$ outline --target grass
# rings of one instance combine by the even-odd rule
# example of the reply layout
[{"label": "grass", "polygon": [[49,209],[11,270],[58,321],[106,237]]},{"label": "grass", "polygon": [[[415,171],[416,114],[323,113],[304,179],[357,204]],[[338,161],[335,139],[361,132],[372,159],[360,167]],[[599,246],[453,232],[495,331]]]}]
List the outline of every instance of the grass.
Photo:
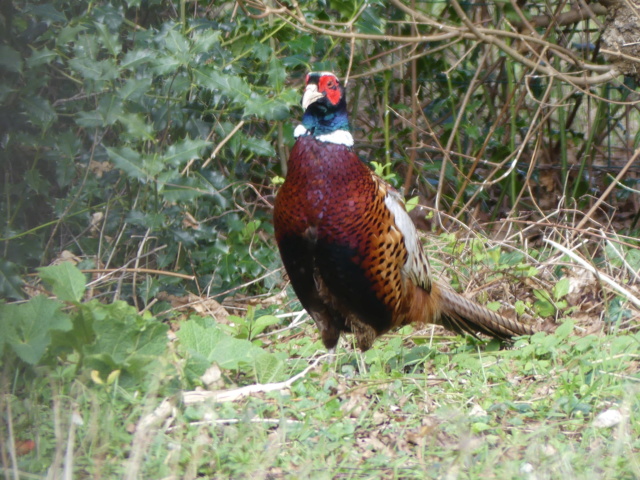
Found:
[{"label": "grass", "polygon": [[[640,388],[637,370],[639,335],[571,337],[555,333],[518,341],[512,350],[490,350],[456,339],[447,341],[447,351],[410,345],[398,336],[381,341],[361,359],[353,353],[344,352],[316,368],[286,390],[260,394],[231,402],[208,402],[185,406],[176,395],[166,397],[158,391],[139,398],[117,388],[98,388],[79,379],[68,391],[52,397],[53,414],[41,404],[39,411],[29,411],[28,405],[42,402],[43,389],[37,388],[25,398],[8,398],[16,423],[24,415],[31,417],[37,449],[19,459],[18,470],[35,472],[49,464],[52,447],[62,459],[61,469],[69,460],[77,478],[443,478],[524,478],[592,478],[637,478],[640,473]],[[594,418],[611,408],[621,413],[621,421],[610,427],[595,427]],[[172,404],[149,428],[146,422],[167,397]],[[64,456],[73,431],[76,440],[68,458]],[[166,387],[174,378],[158,376],[159,386]],[[305,366],[308,359],[291,359],[292,365]],[[55,390],[65,387],[52,378],[51,383]],[[362,360],[368,366],[366,374],[359,369]]]},{"label": "grass", "polygon": [[[297,303],[272,305],[244,317],[229,317],[218,327],[235,342],[246,342],[248,323],[263,326],[250,337],[268,366],[224,363],[238,353],[232,350],[219,363],[228,366],[207,371],[214,380],[199,381],[195,353],[183,350],[189,339],[180,333],[191,320],[175,311],[178,338],[160,358],[146,366],[144,379],[134,383],[114,374],[108,379],[84,368],[79,374],[70,364],[30,369],[4,363],[1,410],[8,421],[3,437],[3,466],[5,478],[376,478],[640,478],[640,333],[637,328],[637,312],[592,279],[577,295],[552,288],[553,271],[569,271],[569,257],[542,257],[531,249],[513,257],[520,247],[505,242],[487,249],[482,242],[443,235],[432,240],[428,247],[445,263],[449,254],[458,258],[455,268],[444,272],[459,284],[485,283],[495,287],[478,293],[483,302],[499,296],[508,282],[530,312],[541,306],[537,298],[520,285],[547,286],[548,299],[557,309],[558,329],[517,340],[511,348],[450,335],[434,326],[414,332],[410,326],[380,339],[369,352],[356,352],[347,337],[334,356],[325,356],[315,327],[309,319],[288,328],[289,316],[275,323],[273,315],[296,308]],[[594,287],[600,289],[599,311],[589,304]],[[601,274],[613,274],[613,259],[600,263]],[[625,268],[617,268],[619,282],[625,282]],[[521,282],[508,281],[517,271]],[[608,328],[602,319],[615,321]]]}]

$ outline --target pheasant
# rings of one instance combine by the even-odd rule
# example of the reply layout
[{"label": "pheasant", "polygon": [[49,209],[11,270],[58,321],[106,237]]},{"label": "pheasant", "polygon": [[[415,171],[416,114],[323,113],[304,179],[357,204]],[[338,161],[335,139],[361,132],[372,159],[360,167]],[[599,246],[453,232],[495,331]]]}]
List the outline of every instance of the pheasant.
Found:
[{"label": "pheasant", "polygon": [[297,296],[318,327],[325,348],[334,350],[342,332],[354,333],[358,349],[368,350],[376,338],[394,328],[413,323],[435,323],[457,333],[484,334],[503,340],[535,332],[531,327],[497,314],[461,296],[448,287],[433,280],[427,257],[421,246],[416,229],[404,207],[400,194],[368,168],[353,151],[354,140],[350,132],[344,87],[332,72],[313,72],[308,74],[301,103],[304,111],[302,123],[294,129],[295,143],[290,154],[286,179],[276,195],[274,214],[275,236],[286,271]]}]

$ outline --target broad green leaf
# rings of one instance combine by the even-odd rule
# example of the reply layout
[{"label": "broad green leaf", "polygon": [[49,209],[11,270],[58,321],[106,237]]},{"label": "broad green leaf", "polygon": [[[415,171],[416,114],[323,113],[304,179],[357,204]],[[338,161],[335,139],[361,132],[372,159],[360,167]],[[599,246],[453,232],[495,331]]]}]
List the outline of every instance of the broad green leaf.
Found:
[{"label": "broad green leaf", "polygon": [[277,93],[283,88],[287,75],[287,73],[281,60],[275,56],[270,59],[268,71],[269,83]]},{"label": "broad green leaf", "polygon": [[269,59],[273,57],[273,50],[270,46],[265,43],[259,42],[253,42],[251,45],[251,54],[261,62],[259,63],[266,64]]},{"label": "broad green leaf", "polygon": [[367,34],[382,35],[385,33],[386,22],[385,19],[385,14],[381,15],[377,8],[371,7],[363,10],[356,22],[355,22],[359,32]]},{"label": "broad green leaf", "polygon": [[[151,50],[145,49],[136,49],[127,52],[122,59],[119,66],[123,69],[131,70],[135,69],[135,67],[146,64],[150,62],[156,58],[156,55]],[[151,82],[151,77],[147,79]]]},{"label": "broad green leaf", "polygon": [[141,100],[144,96],[151,89],[152,80],[149,76],[144,78],[136,78],[128,79],[122,87],[117,92],[117,94],[122,100],[137,101]]},{"label": "broad green leaf", "polygon": [[501,303],[496,301],[492,302],[490,302],[485,305],[486,307],[487,308],[492,311],[497,311],[500,309],[501,305]]},{"label": "broad green leaf", "polygon": [[554,336],[561,338],[567,338],[573,331],[574,326],[574,322],[571,320],[565,320],[561,325],[557,327],[554,333]]},{"label": "broad green leaf", "polygon": [[104,125],[107,126],[113,125],[123,113],[123,101],[114,94],[109,94],[100,98],[98,110],[104,119]]},{"label": "broad green leaf", "polygon": [[12,48],[6,45],[0,45],[0,68],[10,72],[21,73],[23,65],[22,62],[22,58],[19,52]]},{"label": "broad green leaf", "polygon": [[191,320],[182,324],[177,336],[181,343],[181,347],[193,355],[194,354],[202,359],[206,359],[209,365],[215,361],[221,368],[236,369],[243,365],[252,365],[253,354],[262,350],[247,340],[236,339],[227,335],[214,325],[209,327],[205,327],[195,320]]},{"label": "broad green leaf", "polygon": [[280,319],[272,315],[265,315],[258,318],[250,324],[251,332],[251,336],[254,337],[258,335],[264,331],[268,327],[275,324],[279,323]]},{"label": "broad green leaf", "polygon": [[51,22],[61,23],[63,24],[69,21],[68,20],[64,13],[58,10],[55,6],[50,3],[44,3],[39,5],[29,4],[29,11],[37,17],[43,20],[47,20]]},{"label": "broad green leaf", "polygon": [[257,155],[267,157],[271,157],[275,156],[275,150],[271,144],[265,140],[260,138],[250,137],[245,137],[242,142],[244,147],[253,153]]},{"label": "broad green leaf", "polygon": [[247,102],[251,96],[251,89],[247,83],[238,76],[226,75],[219,72],[212,66],[203,66],[193,69],[194,78],[198,84],[211,90],[216,90],[227,96],[236,103],[243,104]]},{"label": "broad green leaf", "polygon": [[152,124],[147,122],[145,118],[140,114],[124,114],[119,117],[119,121],[126,129],[126,137],[133,140],[154,140],[154,129]]},{"label": "broad green leaf", "polygon": [[254,358],[254,367],[257,381],[264,384],[266,383],[270,383],[282,380],[286,373],[286,364],[275,355],[261,350]]},{"label": "broad green leaf", "polygon": [[79,112],[76,121],[78,125],[89,128],[104,127],[112,125],[119,119],[123,112],[123,105],[121,99],[113,95],[106,95],[100,99],[99,105],[97,109],[89,112]]},{"label": "broad green leaf", "polygon": [[154,58],[153,63],[153,73],[160,75],[165,75],[174,73],[182,66],[180,61],[171,55],[159,55]]},{"label": "broad green leaf", "polygon": [[200,197],[207,197],[216,195],[217,190],[201,177],[190,177],[175,175],[175,176],[164,179],[166,183],[171,185],[166,185],[162,193],[165,200],[172,203],[181,202],[190,202]]},{"label": "broad green leaf", "polygon": [[555,315],[556,309],[551,300],[548,293],[544,291],[538,290],[534,290],[533,293],[538,300],[534,302],[534,307],[540,316],[546,317]]},{"label": "broad green leaf", "polygon": [[65,47],[69,44],[77,39],[80,32],[84,32],[88,27],[82,23],[78,23],[65,26],[59,32],[55,39],[57,47]]},{"label": "broad green leaf", "polygon": [[184,162],[196,158],[200,158],[202,150],[211,144],[211,142],[200,139],[195,139],[193,140],[187,137],[183,140],[175,143],[170,146],[163,158],[166,162],[174,166],[178,166]]},{"label": "broad green leaf", "polygon": [[23,296],[21,289],[23,282],[18,273],[18,266],[14,263],[0,258],[0,297],[16,299],[21,299]]},{"label": "broad green leaf", "polygon": [[61,300],[79,303],[84,294],[86,285],[86,279],[84,274],[74,265],[70,262],[62,262],[61,264],[44,267],[38,269],[39,275],[43,280],[51,285],[54,294]]},{"label": "broad green leaf", "polygon": [[197,54],[200,53],[205,53],[209,52],[212,48],[220,43],[222,32],[208,29],[206,30],[195,31],[192,35],[191,39],[193,44],[192,52]]},{"label": "broad green leaf", "polygon": [[124,320],[106,317],[103,321],[94,322],[93,327],[96,334],[96,343],[86,348],[85,352],[89,355],[108,356],[114,363],[114,367],[128,368],[136,356],[154,356],[164,353],[168,340],[166,333],[168,326],[158,321],[152,324],[141,326],[135,320],[135,316]]},{"label": "broad green leaf", "polygon": [[563,278],[559,280],[553,288],[553,291],[555,300],[559,300],[568,294],[569,290],[569,280],[567,277],[563,277]]},{"label": "broad green leaf", "polygon": [[118,56],[122,49],[122,46],[119,39],[119,35],[116,33],[112,33],[108,27],[108,26],[103,23],[95,23],[94,25],[96,29],[99,33],[100,42],[109,52],[113,57]]},{"label": "broad green leaf", "polygon": [[48,47],[44,47],[39,50],[34,50],[31,55],[26,61],[26,63],[29,68],[33,68],[41,65],[48,64],[54,60],[58,57],[58,53],[47,48]]},{"label": "broad green leaf", "polygon": [[407,212],[410,212],[418,205],[419,197],[416,196],[409,199],[405,202],[405,207]]},{"label": "broad green leaf", "polygon": [[638,272],[640,269],[640,250],[634,249],[630,250],[629,250],[626,256],[626,259],[629,264],[634,271]]},{"label": "broad green leaf", "polygon": [[178,31],[175,29],[173,29],[168,31],[167,35],[164,38],[164,45],[165,49],[183,60],[188,59],[187,55],[189,51],[189,43],[187,39]]},{"label": "broad green leaf", "polygon": [[84,346],[83,350],[87,359],[87,363],[90,368],[98,368],[106,376],[116,370],[122,370],[139,379],[146,375],[145,366],[154,361],[166,352],[168,342],[167,331],[169,326],[153,318],[147,318],[139,315],[134,307],[122,301],[105,305],[95,301],[83,306],[84,315],[92,317],[92,328],[95,333],[95,339],[94,343]]},{"label": "broad green leaf", "polygon": [[91,110],[93,111],[82,112],[78,112],[76,115],[75,121],[79,126],[87,128],[95,128],[102,127],[104,123],[104,119],[98,110]]},{"label": "broad green leaf", "polygon": [[49,299],[43,295],[39,295],[22,304],[0,305],[0,323],[5,341],[23,361],[35,366],[40,361],[51,341],[51,330],[68,331],[73,327],[70,318],[60,310],[63,305],[58,301]]},{"label": "broad green leaf", "polygon": [[48,100],[36,95],[24,98],[23,99],[23,106],[28,115],[29,121],[35,125],[37,125],[45,129],[57,120],[57,114]]},{"label": "broad green leaf", "polygon": [[113,80],[117,78],[119,71],[114,59],[94,60],[88,57],[76,57],[69,61],[69,66],[87,80]]},{"label": "broad green leaf", "polygon": [[37,170],[29,170],[25,175],[25,182],[28,187],[36,193],[45,195],[49,193],[49,190],[51,186],[50,182]]},{"label": "broad green leaf", "polygon": [[145,182],[149,179],[149,174],[145,171],[141,154],[128,147],[112,148],[107,147],[106,150],[109,157],[117,167],[121,169],[130,176],[139,180]]},{"label": "broad green leaf", "polygon": [[280,101],[280,100],[258,95],[254,93],[246,101],[244,111],[244,115],[245,117],[254,115],[267,120],[283,120],[289,117],[289,112],[288,106]]}]

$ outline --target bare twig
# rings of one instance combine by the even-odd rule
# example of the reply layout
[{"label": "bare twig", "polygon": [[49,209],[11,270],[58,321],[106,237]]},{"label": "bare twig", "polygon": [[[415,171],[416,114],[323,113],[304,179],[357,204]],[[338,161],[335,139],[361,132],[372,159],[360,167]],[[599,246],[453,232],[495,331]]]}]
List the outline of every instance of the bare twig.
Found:
[{"label": "bare twig", "polygon": [[583,268],[592,273],[599,279],[611,286],[615,290],[621,294],[630,302],[640,308],[640,299],[628,290],[615,281],[608,275],[598,270],[571,250],[547,238],[542,239],[569,257],[577,263]]},{"label": "bare twig", "polygon": [[183,392],[182,398],[186,405],[208,401],[222,402],[235,401],[253,394],[284,390],[288,388],[299,379],[303,377],[320,363],[320,361],[333,354],[326,354],[319,357],[310,365],[301,372],[285,381],[281,382],[265,384],[256,384],[230,390],[219,391],[215,392],[211,391],[195,391]]},{"label": "bare twig", "polygon": [[127,465],[125,479],[128,480],[137,480],[140,466],[142,465],[142,457],[146,449],[150,442],[153,430],[157,428],[159,424],[169,417],[174,407],[168,399],[164,399],[159,406],[150,413],[141,418],[137,425],[131,444],[131,451]]},{"label": "bare twig", "polygon": [[168,276],[194,281],[196,277],[194,275],[190,275],[160,270],[145,268],[111,268],[109,269],[82,269],[82,273],[104,273],[105,276],[91,282],[91,284],[99,281],[112,274],[125,272],[130,273],[143,273]]},{"label": "bare twig", "polygon": [[637,159],[640,155],[640,148],[638,148],[620,171],[613,182],[611,183],[605,191],[598,199],[587,213],[578,224],[575,228],[582,228],[585,224],[609,195],[618,184],[620,180],[626,173],[631,166]]}]

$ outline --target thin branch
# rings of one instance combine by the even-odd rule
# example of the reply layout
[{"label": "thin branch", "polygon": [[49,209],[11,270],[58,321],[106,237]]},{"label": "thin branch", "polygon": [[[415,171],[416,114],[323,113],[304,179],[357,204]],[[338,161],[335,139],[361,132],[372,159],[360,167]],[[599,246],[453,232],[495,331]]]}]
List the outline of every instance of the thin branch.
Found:
[{"label": "thin branch", "polygon": [[86,273],[103,273],[106,275],[90,283],[94,283],[103,279],[113,274],[125,272],[130,273],[142,273],[175,277],[192,281],[196,279],[195,275],[190,275],[166,271],[147,268],[101,268],[97,269],[81,269],[81,272]]},{"label": "thin branch", "polygon": [[277,391],[288,389],[291,385],[304,376],[318,365],[320,361],[334,354],[324,354],[316,359],[315,361],[301,372],[285,381],[266,384],[255,384],[235,389],[220,391],[193,391],[183,392],[182,397],[184,404],[187,405],[209,401],[222,402],[235,401],[253,394]]},{"label": "thin branch", "polygon": [[563,253],[568,256],[576,262],[583,268],[592,273],[599,279],[611,286],[615,290],[624,296],[630,302],[640,308],[640,300],[635,295],[612,279],[611,277],[604,273],[599,271],[594,267],[572,251],[561,245],[547,238],[542,239]]},{"label": "thin branch", "polygon": [[578,224],[576,228],[581,228],[590,218],[618,184],[621,178],[625,175],[627,171],[640,155],[640,148],[637,148],[629,160],[625,165],[620,171],[613,182],[612,182],[605,191],[598,199],[587,213]]}]

